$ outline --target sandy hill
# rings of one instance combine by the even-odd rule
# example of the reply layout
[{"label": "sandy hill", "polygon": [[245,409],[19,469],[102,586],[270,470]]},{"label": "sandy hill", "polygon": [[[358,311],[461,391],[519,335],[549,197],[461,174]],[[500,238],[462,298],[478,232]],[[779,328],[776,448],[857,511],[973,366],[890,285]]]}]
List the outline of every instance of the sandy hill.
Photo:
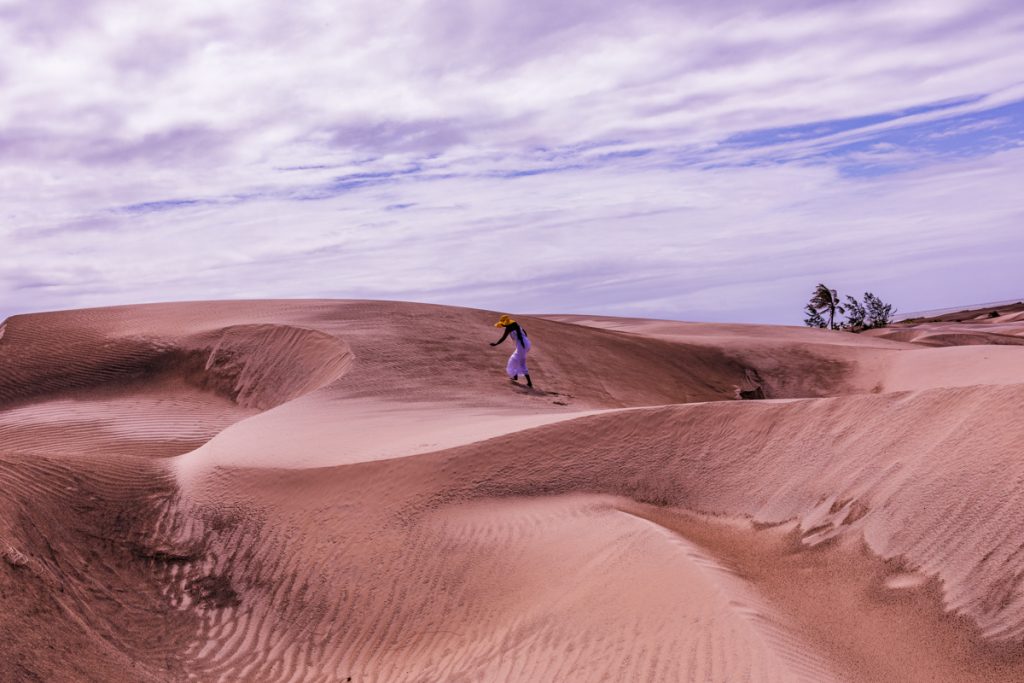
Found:
[{"label": "sandy hill", "polygon": [[1018,312],[964,322],[924,321],[862,334],[774,326],[709,324],[578,316],[519,316],[535,344],[530,363],[537,390],[509,383],[502,371],[509,347],[493,348],[495,312],[417,304],[362,301],[255,301],[163,304],[13,316],[0,331],[0,680],[91,681],[1003,681],[1024,680],[1024,418],[1024,317]]}]

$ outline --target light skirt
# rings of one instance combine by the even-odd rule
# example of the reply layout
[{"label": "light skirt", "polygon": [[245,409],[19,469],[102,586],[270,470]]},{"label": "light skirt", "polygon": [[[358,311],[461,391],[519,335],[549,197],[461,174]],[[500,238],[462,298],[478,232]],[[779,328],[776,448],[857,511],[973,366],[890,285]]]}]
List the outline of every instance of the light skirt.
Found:
[{"label": "light skirt", "polygon": [[509,358],[506,369],[507,373],[510,378],[520,375],[525,375],[530,373],[527,367],[527,353],[533,347],[529,339],[524,334],[525,344],[520,344],[517,338],[513,335],[516,346],[515,350]]}]

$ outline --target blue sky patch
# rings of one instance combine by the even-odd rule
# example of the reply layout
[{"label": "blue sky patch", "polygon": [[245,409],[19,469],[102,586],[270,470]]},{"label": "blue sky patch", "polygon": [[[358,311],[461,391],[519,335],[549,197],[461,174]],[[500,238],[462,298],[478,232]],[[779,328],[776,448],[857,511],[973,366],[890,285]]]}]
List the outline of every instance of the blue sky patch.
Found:
[{"label": "blue sky patch", "polygon": [[[937,160],[981,156],[1024,145],[1024,100],[975,111],[956,113],[955,108],[981,101],[980,97],[973,96],[869,116],[820,122],[784,128],[747,132],[731,136],[723,142],[721,148],[748,149],[751,156],[702,164],[703,168],[731,167],[780,163],[822,163],[835,165],[843,176],[873,176],[910,170]],[[920,114],[950,110],[949,115],[923,121],[909,121],[900,126],[898,120]],[[829,141],[828,137],[864,128],[863,132]],[[872,131],[870,126],[891,122],[897,123]]]},{"label": "blue sky patch", "polygon": [[126,205],[117,209],[122,212],[135,214],[148,213],[173,210],[210,202],[198,199],[169,199]]},{"label": "blue sky patch", "polygon": [[984,95],[973,95],[960,98],[911,107],[905,109],[862,116],[814,122],[786,127],[755,130],[735,134],[723,141],[722,145],[744,147],[759,147],[784,144],[799,141],[812,140],[913,116],[942,110],[951,109],[984,100]]}]

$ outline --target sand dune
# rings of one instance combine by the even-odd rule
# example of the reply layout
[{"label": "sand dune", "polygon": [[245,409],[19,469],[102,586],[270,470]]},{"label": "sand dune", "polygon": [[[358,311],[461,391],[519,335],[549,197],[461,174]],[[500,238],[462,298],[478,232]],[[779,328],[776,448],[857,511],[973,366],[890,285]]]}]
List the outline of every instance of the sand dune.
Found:
[{"label": "sand dune", "polygon": [[538,391],[511,384],[501,376],[507,349],[491,349],[493,312],[413,304],[355,301],[262,301],[166,304],[14,316],[0,330],[0,596],[0,680],[293,681],[1024,681],[1024,521],[1024,419],[1024,350],[1004,339],[1024,339],[1017,313],[966,323],[926,322],[861,334],[758,325],[726,325],[571,316],[521,317],[536,345],[530,360]]}]

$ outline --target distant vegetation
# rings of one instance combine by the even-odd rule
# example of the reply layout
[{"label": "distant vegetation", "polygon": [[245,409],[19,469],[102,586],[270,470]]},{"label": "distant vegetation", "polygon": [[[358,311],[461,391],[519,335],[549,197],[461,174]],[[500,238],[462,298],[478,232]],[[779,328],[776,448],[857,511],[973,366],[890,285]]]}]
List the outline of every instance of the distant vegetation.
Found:
[{"label": "distant vegetation", "polygon": [[[865,292],[862,302],[847,294],[845,304],[841,303],[837,291],[822,284],[818,284],[805,308],[805,325],[811,327],[857,331],[871,328],[884,327],[891,323],[896,310],[891,304],[887,304],[870,292]],[[836,321],[837,315],[846,315],[845,321]]]},{"label": "distant vegetation", "polygon": [[[837,291],[829,288],[823,284],[819,284],[814,291],[810,300],[805,309],[807,316],[805,324],[812,327],[835,329],[835,315],[844,313],[844,308],[840,303]],[[822,314],[827,312],[828,316],[827,323]]]}]

